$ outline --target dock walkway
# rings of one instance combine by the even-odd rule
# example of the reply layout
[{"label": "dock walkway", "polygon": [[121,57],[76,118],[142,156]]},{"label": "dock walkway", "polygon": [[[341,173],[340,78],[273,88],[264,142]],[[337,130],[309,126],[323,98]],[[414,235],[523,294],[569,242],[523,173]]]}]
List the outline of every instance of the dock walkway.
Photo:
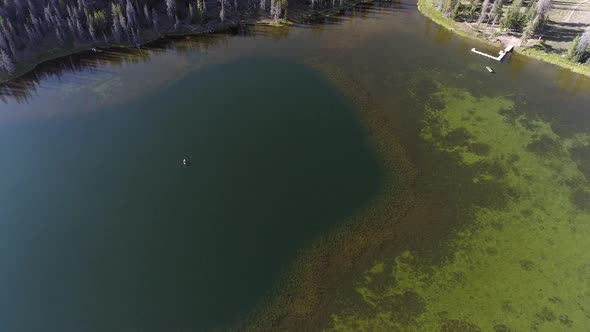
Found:
[{"label": "dock walkway", "polygon": [[513,46],[512,45],[508,45],[504,50],[499,51],[499,55],[495,57],[486,53],[479,51],[474,48],[471,49],[471,52],[487,57],[493,59],[497,61],[502,61],[506,54],[512,52],[513,48]]}]

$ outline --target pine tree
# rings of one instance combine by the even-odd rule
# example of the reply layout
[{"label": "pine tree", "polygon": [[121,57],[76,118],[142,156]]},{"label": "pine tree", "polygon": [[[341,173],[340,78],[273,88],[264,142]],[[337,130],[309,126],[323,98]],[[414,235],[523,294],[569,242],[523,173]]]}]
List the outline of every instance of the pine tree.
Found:
[{"label": "pine tree", "polygon": [[276,21],[279,19],[281,12],[281,0],[271,0],[271,8],[270,13],[274,20]]},{"label": "pine tree", "polygon": [[[282,5],[282,8],[284,8],[284,14],[283,16],[285,21],[289,20],[288,19],[288,0],[280,0]],[[340,0],[340,6],[342,6],[342,1],[344,0]]]},{"label": "pine tree", "polygon": [[220,0],[221,4],[220,14],[219,14],[221,22],[224,22],[225,18],[225,4],[224,6],[225,0]]},{"label": "pine tree", "polygon": [[84,39],[84,32],[82,24],[79,17],[77,17],[75,18],[76,22],[76,29],[78,36],[80,39]]},{"label": "pine tree", "polygon": [[539,0],[536,5],[536,10],[537,14],[541,16],[542,19],[544,19],[547,12],[551,9],[552,5],[552,0]]},{"label": "pine tree", "polygon": [[488,9],[489,4],[489,0],[484,0],[483,4],[482,5],[480,15],[477,21],[478,24],[481,24],[486,16]]},{"label": "pine tree", "polygon": [[581,36],[579,40],[579,42],[576,48],[577,54],[582,55],[588,51],[588,47],[590,46],[590,26],[586,28],[584,32]]},{"label": "pine tree", "polygon": [[4,49],[0,49],[0,68],[4,70],[6,72],[10,74],[14,73],[16,69],[16,67],[12,61],[10,57]]},{"label": "pine tree", "polygon": [[143,11],[145,20],[146,21],[148,26],[152,21],[152,20],[150,16],[150,12],[147,4],[144,4]]},{"label": "pine tree", "polygon": [[536,14],[533,18],[528,21],[527,25],[523,31],[523,33],[521,37],[523,43],[524,43],[533,36],[539,25],[540,21],[540,16]]},{"label": "pine tree", "polygon": [[127,0],[126,7],[126,15],[128,24],[130,29],[136,28],[139,27],[137,16],[135,9],[130,0]]},{"label": "pine tree", "polygon": [[196,0],[198,13],[199,17],[200,23],[203,23],[204,19],[204,13],[203,6],[204,0]]},{"label": "pine tree", "polygon": [[113,37],[116,42],[120,42],[123,28],[120,21],[121,16],[121,12],[120,5],[117,5],[113,2],[111,12],[113,24],[112,22],[112,33]]},{"label": "pine tree", "polygon": [[456,0],[455,4],[452,11],[451,15],[450,15],[452,19],[457,19],[459,15],[461,8],[461,2],[460,0]]},{"label": "pine tree", "polygon": [[490,10],[490,11],[487,22],[488,24],[491,20],[493,25],[494,24],[498,15],[498,9],[500,8],[502,0],[496,0],[492,6],[492,7]]},{"label": "pine tree", "polygon": [[501,26],[505,29],[519,29],[522,27],[525,16],[521,12],[522,0],[515,0],[506,10],[505,15],[501,18],[500,22]]},{"label": "pine tree", "polygon": [[[59,44],[62,45],[64,44],[64,38],[59,28],[59,27],[56,26],[55,29],[56,38],[57,38]],[[94,40],[94,35],[93,38]]]},{"label": "pine tree", "polygon": [[88,31],[92,39],[95,40],[95,30],[93,17],[89,15],[87,15],[87,19]]},{"label": "pine tree", "polygon": [[176,8],[176,0],[166,0],[166,8],[168,17],[172,20],[175,16]]},{"label": "pine tree", "polygon": [[152,27],[156,33],[157,32],[159,31],[159,22],[157,12],[153,7],[152,10]]}]

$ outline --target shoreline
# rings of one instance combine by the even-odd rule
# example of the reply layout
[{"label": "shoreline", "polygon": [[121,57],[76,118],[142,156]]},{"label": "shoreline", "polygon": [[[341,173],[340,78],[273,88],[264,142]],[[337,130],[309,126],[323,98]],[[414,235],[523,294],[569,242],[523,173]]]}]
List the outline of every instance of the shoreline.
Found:
[{"label": "shoreline", "polygon": [[[297,12],[293,15],[297,19],[281,19],[274,21],[267,18],[247,19],[236,21],[219,22],[210,26],[189,27],[180,31],[168,31],[164,33],[157,33],[150,31],[143,36],[145,41],[140,44],[140,48],[155,42],[161,40],[186,36],[196,36],[217,33],[222,33],[241,26],[253,26],[258,25],[276,27],[290,26],[296,23],[303,23],[337,15],[348,9],[364,3],[372,3],[376,1],[372,0],[354,0],[334,8],[328,8],[320,10],[313,9]],[[132,43],[111,44],[107,45],[98,41],[98,43],[89,43],[72,48],[66,49],[57,49],[38,54],[22,64],[17,65],[16,71],[12,74],[0,74],[0,84],[5,84],[23,77],[32,72],[47,62],[54,61],[74,55],[90,51],[94,48],[102,50],[114,48],[127,49],[136,48]],[[390,0],[382,0],[387,3]]]},{"label": "shoreline", "polygon": [[[90,52],[94,47],[102,51],[110,49],[131,49],[136,47],[129,43],[113,44],[106,45],[103,43],[88,43],[74,48],[64,49],[56,49],[56,52],[51,51],[39,54],[28,61],[17,66],[17,70],[12,75],[0,75],[0,85],[11,81],[16,80],[34,71],[40,66],[50,61],[54,61],[74,55],[86,52]],[[226,31],[241,25],[248,25],[255,24],[258,22],[242,21],[237,23],[233,22],[228,23],[217,26],[212,31],[203,27],[202,31],[195,30],[191,31],[186,30],[177,32],[155,33],[150,31],[145,41],[140,44],[140,48],[150,44],[159,40],[170,38],[185,36],[194,36]]]},{"label": "shoreline", "polygon": [[[468,38],[482,42],[488,45],[497,47],[497,44],[468,31],[458,28],[455,21],[445,17],[428,2],[428,0],[418,0],[417,4],[418,10],[420,13],[432,21],[450,31],[460,36]],[[557,54],[546,53],[532,48],[515,47],[513,51],[514,52],[530,58],[570,70],[571,72],[585,76],[590,78],[590,67],[574,63],[564,58]]]},{"label": "shoreline", "polygon": [[[195,36],[216,33],[221,33],[242,26],[261,25],[279,27],[316,20],[320,18],[338,15],[343,11],[364,3],[373,3],[375,0],[355,0],[338,7],[321,10],[312,10],[295,13],[296,20],[284,19],[276,21],[271,21],[267,18],[249,19],[219,23],[211,27],[201,26],[197,28],[193,27],[182,31],[161,33],[148,32],[145,42],[141,43],[140,48],[156,41],[185,36]],[[105,45],[101,43],[89,43],[68,49],[58,49],[41,54],[18,66],[14,74],[10,75],[0,75],[0,85],[20,78],[32,72],[45,63],[81,53],[88,52],[95,48],[105,49],[116,48],[135,48],[132,44],[126,43]],[[444,16],[425,0],[417,0],[417,7],[419,12],[432,21],[457,35],[482,42],[490,46],[498,47],[498,44],[468,31],[458,28],[455,21]],[[556,54],[547,53],[536,49],[515,47],[514,52],[530,58],[561,67],[590,78],[590,67],[574,63]]]}]

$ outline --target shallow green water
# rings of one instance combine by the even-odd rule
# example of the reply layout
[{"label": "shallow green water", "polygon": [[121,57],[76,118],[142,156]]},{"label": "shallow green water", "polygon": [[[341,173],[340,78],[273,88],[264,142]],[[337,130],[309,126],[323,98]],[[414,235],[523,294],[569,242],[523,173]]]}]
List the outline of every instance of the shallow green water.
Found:
[{"label": "shallow green water", "polygon": [[[44,67],[27,79],[4,88],[4,103],[0,105],[0,318],[0,329],[13,331],[194,330],[234,326],[243,316],[260,309],[248,324],[263,330],[498,330],[587,330],[590,326],[590,272],[588,267],[590,206],[590,80],[516,55],[505,63],[490,62],[467,51],[474,46],[494,53],[491,48],[454,36],[420,16],[413,3],[399,2],[360,8],[320,24],[278,29],[258,28],[238,31],[233,35],[215,35],[155,44],[145,50],[76,56]],[[179,162],[187,156],[192,164],[186,168]],[[493,66],[497,74],[488,75],[485,65]]]}]

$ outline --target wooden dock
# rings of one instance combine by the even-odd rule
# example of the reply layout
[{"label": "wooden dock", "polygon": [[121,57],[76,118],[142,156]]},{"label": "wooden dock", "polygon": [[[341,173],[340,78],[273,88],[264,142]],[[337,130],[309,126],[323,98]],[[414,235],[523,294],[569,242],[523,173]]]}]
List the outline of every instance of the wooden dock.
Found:
[{"label": "wooden dock", "polygon": [[483,52],[479,51],[474,48],[471,49],[471,52],[490,58],[497,61],[502,61],[506,54],[507,54],[513,51],[513,47],[512,45],[508,45],[504,50],[499,51],[499,55],[497,56],[493,56]]}]

